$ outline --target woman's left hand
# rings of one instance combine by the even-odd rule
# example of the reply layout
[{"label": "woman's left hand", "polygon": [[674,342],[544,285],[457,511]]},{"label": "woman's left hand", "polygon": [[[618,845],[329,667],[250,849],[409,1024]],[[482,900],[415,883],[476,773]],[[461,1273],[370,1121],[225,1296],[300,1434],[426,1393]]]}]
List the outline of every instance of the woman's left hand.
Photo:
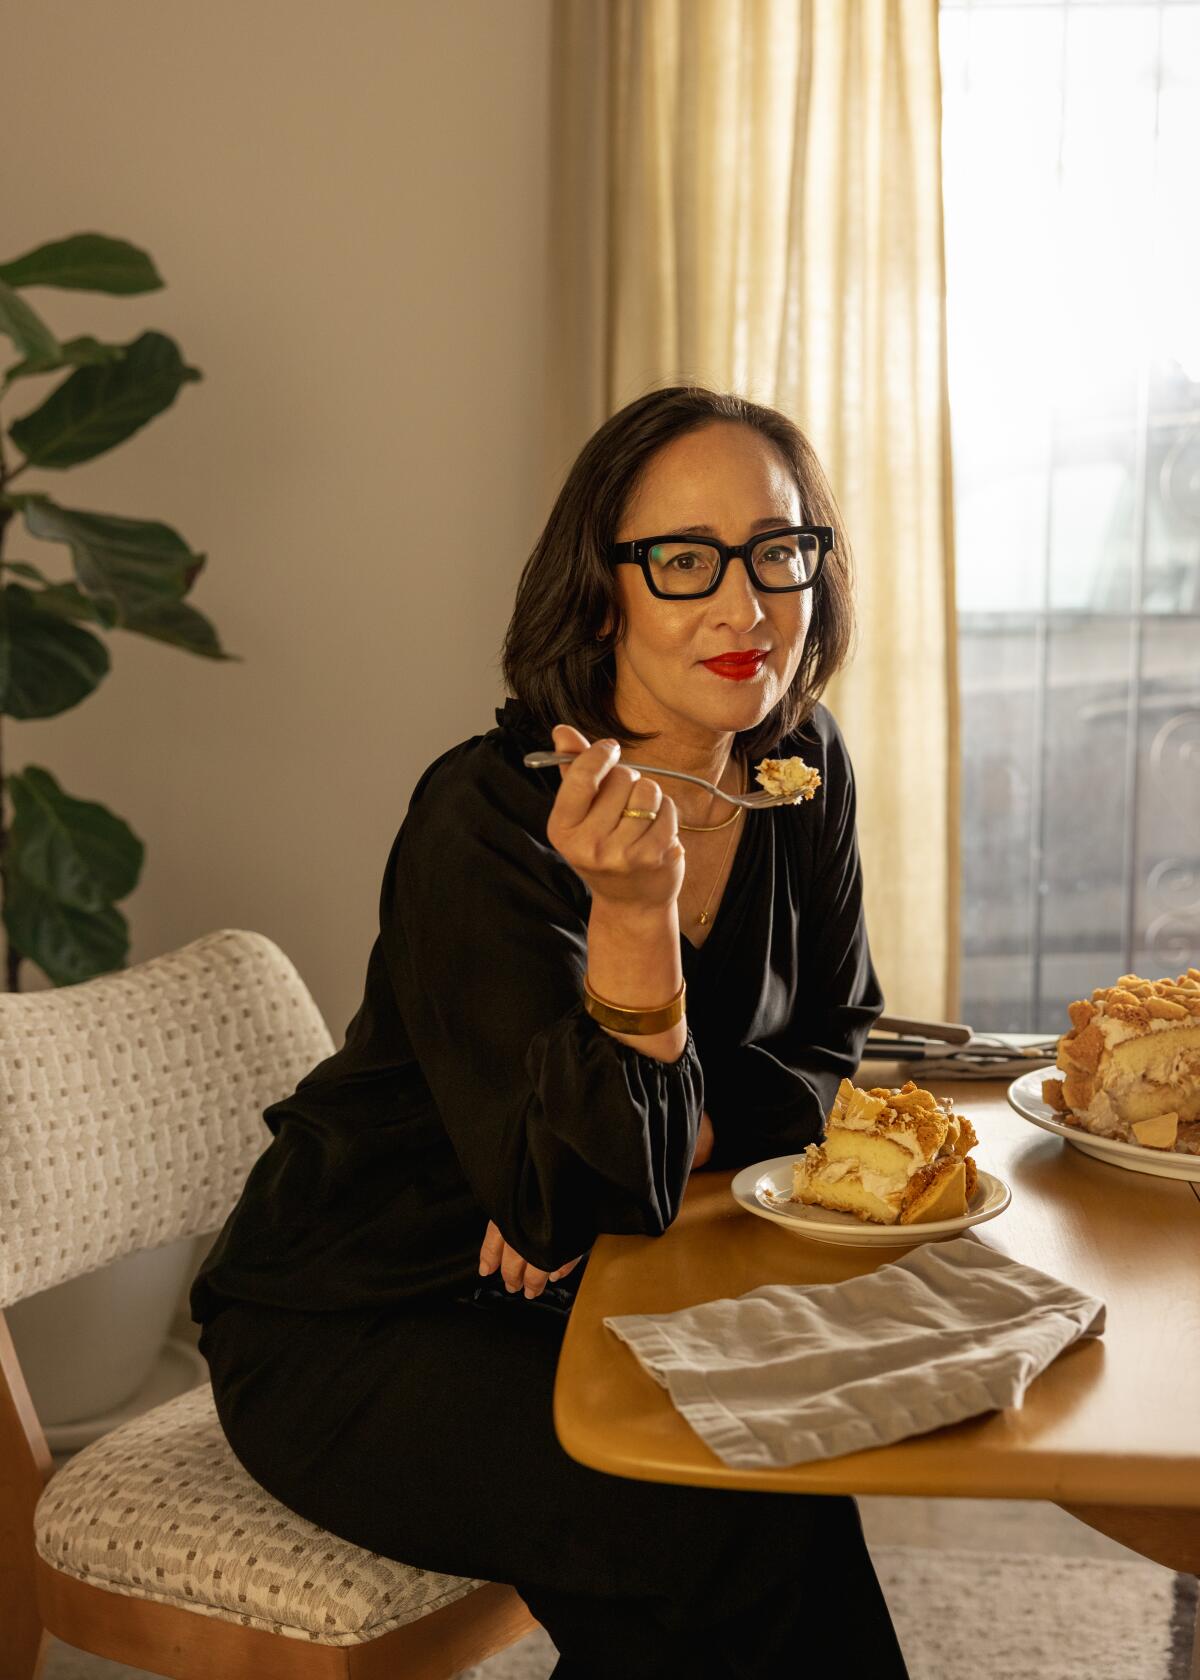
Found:
[{"label": "woman's left hand", "polygon": [[526,1298],[531,1299],[540,1295],[549,1281],[557,1281],[569,1274],[581,1261],[581,1255],[550,1273],[529,1264],[512,1246],[506,1243],[494,1222],[489,1221],[480,1252],[479,1265],[480,1276],[489,1276],[499,1268],[508,1292],[513,1293],[523,1289]]},{"label": "woman's left hand", "polygon": [[[480,1252],[479,1274],[486,1277],[499,1269],[509,1292],[514,1293],[523,1289],[526,1298],[534,1298],[541,1294],[548,1282],[556,1282],[570,1273],[580,1262],[582,1255],[550,1273],[532,1266],[510,1245],[506,1243],[494,1221],[489,1221]],[[713,1126],[705,1111],[701,1119],[691,1171],[703,1166],[711,1156],[714,1142]]]},{"label": "woman's left hand", "polygon": [[713,1151],[715,1138],[713,1125],[705,1110],[702,1114],[691,1169],[692,1172],[708,1163]]}]

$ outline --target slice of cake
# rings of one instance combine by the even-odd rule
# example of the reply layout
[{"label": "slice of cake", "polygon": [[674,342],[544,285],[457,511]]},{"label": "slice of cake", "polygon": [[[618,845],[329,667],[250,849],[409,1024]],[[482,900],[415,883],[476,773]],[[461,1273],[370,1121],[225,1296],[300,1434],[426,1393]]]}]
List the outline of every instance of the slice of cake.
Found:
[{"label": "slice of cake", "polygon": [[968,1152],[978,1140],[969,1119],[954,1113],[951,1099],[939,1099],[910,1080],[900,1088],[859,1089],[843,1078],[826,1124],[823,1143],[809,1146],[793,1168],[793,1200],[851,1213],[863,1221],[884,1224],[929,1222],[963,1216],[976,1187],[977,1169]]},{"label": "slice of cake", "polygon": [[1043,1100],[1069,1123],[1098,1135],[1163,1149],[1200,1155],[1200,969],[1190,968],[1176,979],[1151,981],[1132,974],[1121,977],[1114,986],[1094,990],[1090,1000],[1078,1000],[1067,1006],[1072,1026],[1057,1042],[1057,1066],[1064,1078],[1043,1081]]}]

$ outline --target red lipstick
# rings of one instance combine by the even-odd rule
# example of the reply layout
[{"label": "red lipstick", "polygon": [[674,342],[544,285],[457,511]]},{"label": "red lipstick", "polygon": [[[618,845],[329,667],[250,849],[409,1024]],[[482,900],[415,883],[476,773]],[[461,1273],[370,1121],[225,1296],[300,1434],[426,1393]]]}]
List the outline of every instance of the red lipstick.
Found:
[{"label": "red lipstick", "polygon": [[752,649],[744,651],[731,651],[702,662],[707,669],[728,680],[745,681],[757,675],[768,654],[768,650]]}]

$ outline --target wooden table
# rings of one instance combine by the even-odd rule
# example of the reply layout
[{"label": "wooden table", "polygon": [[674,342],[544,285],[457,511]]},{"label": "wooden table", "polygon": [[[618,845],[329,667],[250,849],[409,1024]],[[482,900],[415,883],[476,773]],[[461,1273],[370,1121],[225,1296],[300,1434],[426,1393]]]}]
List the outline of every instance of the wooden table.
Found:
[{"label": "wooden table", "polygon": [[[731,1199],[729,1172],[696,1174],[675,1225],[659,1239],[603,1236],[592,1251],[567,1330],[555,1389],[555,1424],[565,1451],[592,1468],[637,1479],[720,1487],[879,1495],[999,1497],[1051,1500],[1155,1560],[1200,1574],[1200,1185],[1112,1168],[1023,1121],[1006,1104],[1003,1083],[933,1084],[973,1120],[980,1138],[975,1158],[1010,1184],[1013,1200],[1004,1215],[975,1229],[980,1241],[1101,1297],[1109,1308],[1104,1336],[1070,1347],[1029,1387],[1023,1405],[871,1451],[793,1467],[739,1471],[722,1463],[690,1428],[662,1390],[601,1322],[607,1315],[675,1310],[773,1282],[824,1283],[861,1275],[907,1250],[846,1248],[814,1243],[743,1210]],[[863,1083],[895,1083],[895,1070],[877,1065],[864,1070]]]}]

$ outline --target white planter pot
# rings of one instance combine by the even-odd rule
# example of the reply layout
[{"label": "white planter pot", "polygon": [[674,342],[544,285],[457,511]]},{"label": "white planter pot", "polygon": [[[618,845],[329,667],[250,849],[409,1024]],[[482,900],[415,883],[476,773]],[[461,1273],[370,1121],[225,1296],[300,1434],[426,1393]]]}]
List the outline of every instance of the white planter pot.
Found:
[{"label": "white planter pot", "polygon": [[7,1307],[4,1314],[42,1427],[88,1419],[113,1411],[142,1388],[162,1348],[193,1261],[195,1237],[187,1237],[154,1249],[144,1250]]}]

